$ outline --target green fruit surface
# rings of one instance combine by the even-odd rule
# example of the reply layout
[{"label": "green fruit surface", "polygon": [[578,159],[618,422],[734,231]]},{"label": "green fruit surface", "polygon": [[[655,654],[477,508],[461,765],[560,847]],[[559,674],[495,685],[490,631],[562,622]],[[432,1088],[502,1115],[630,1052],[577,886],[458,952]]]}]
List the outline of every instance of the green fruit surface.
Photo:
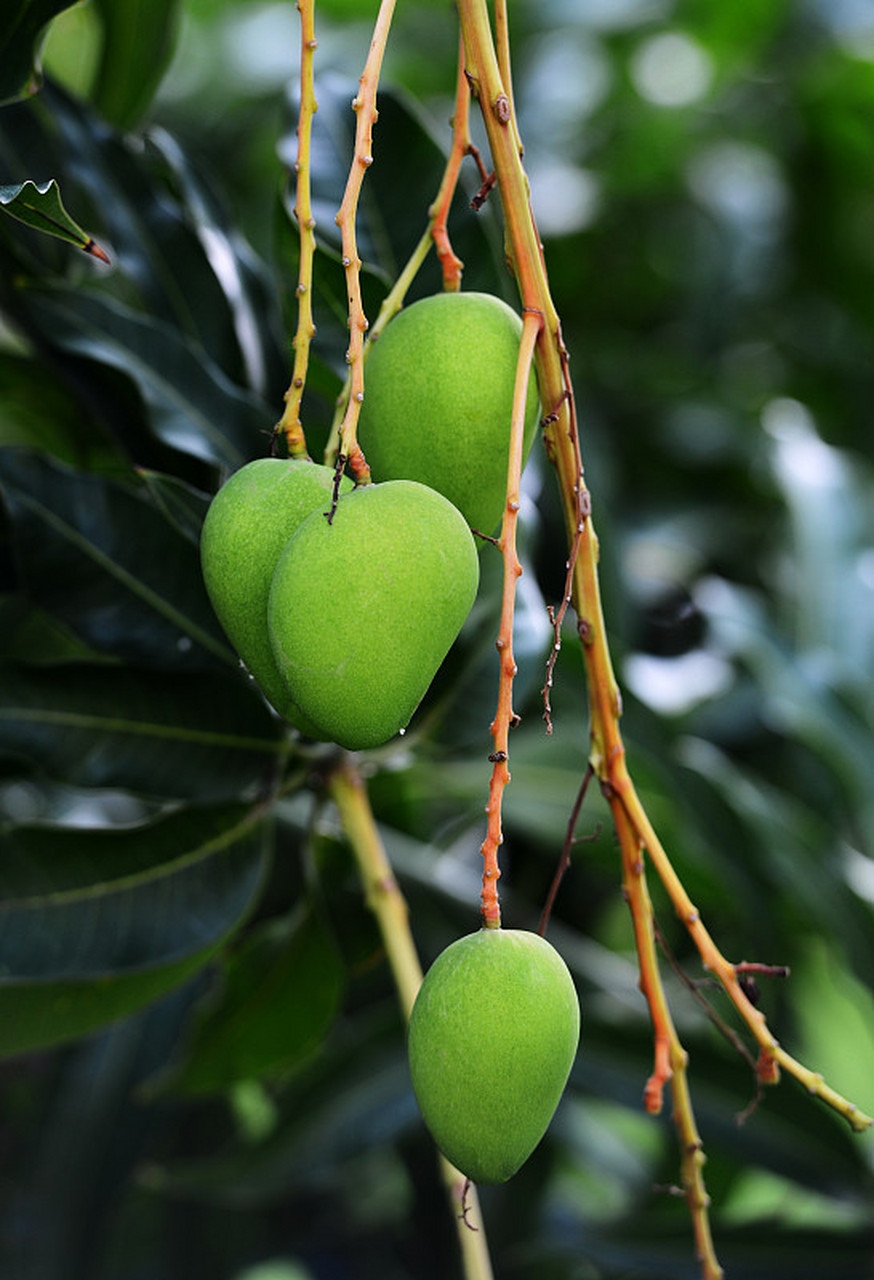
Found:
[{"label": "green fruit surface", "polygon": [[439,493],[410,481],[366,485],[340,497],[331,525],[319,512],[305,521],[287,545],[276,568],[269,597],[268,624],[276,662],[291,699],[324,738],[351,749],[374,747],[387,741],[406,726],[470,611],[478,586],[478,557],[471,533],[457,510]]},{"label": "green fruit surface", "polygon": [[455,942],[443,951],[428,971],[414,1005],[409,1026],[408,1053],[414,1091],[427,1126],[446,1157],[471,1180],[481,1183],[502,1183],[518,1170],[542,1138],[563,1092],[577,1050],[580,1025],[579,1003],[571,977],[560,955],[540,936],[522,930],[482,929]]},{"label": "green fruit surface", "polygon": [[[216,613],[231,643],[274,708],[289,722],[308,733],[312,730],[295,706],[276,667],[267,632],[267,603],[274,570],[286,543],[303,521],[316,511],[329,510],[332,494],[334,471],[311,462],[263,458],[248,463],[232,475],[215,496],[206,515],[201,538],[201,561],[205,585]],[[344,478],[340,490],[350,490],[352,482]]]},{"label": "green fruit surface", "polygon": [[[513,390],[522,325],[518,315],[501,300],[484,293],[442,293],[417,301],[394,317],[371,349],[365,367],[365,392],[357,435],[376,481],[411,478],[439,490],[455,504],[473,529],[491,535],[501,518],[505,500]],[[524,457],[530,452],[540,411],[533,372],[528,385]]]}]

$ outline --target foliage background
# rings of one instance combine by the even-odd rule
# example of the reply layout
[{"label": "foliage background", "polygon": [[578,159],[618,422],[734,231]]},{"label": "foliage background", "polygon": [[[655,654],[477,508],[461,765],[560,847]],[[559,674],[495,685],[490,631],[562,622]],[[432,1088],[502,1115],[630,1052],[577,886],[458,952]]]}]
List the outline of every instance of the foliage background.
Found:
[{"label": "foliage background", "polygon": [[[295,250],[286,177],[292,150],[297,17],[292,4],[92,0],[61,13],[43,54],[49,81],[32,99],[0,109],[0,183],[57,178],[69,212],[111,253],[109,269],[7,218],[0,219],[0,483],[3,499],[0,623],[0,1162],[0,1270],[16,1280],[284,1280],[365,1275],[443,1277],[456,1273],[454,1232],[406,1079],[402,1028],[383,956],[335,816],[319,792],[329,752],[288,743],[230,655],[199,583],[196,534],[209,496],[227,469],[263,452],[286,385]],[[873,1106],[874,586],[871,373],[874,338],[874,29],[863,7],[837,1],[732,4],[520,0],[512,7],[516,87],[533,195],[579,396],[610,633],[625,694],[624,726],[634,775],[698,907],[728,955],[791,965],[791,980],[763,985],[762,1002],[780,1039],[870,1112]],[[551,933],[577,978],[584,1009],[584,1044],[551,1135],[512,1183],[483,1195],[497,1276],[590,1279],[695,1276],[686,1209],[668,1193],[677,1162],[671,1122],[644,1118],[640,1100],[652,1053],[613,843],[599,802],[590,799]],[[703,1136],[719,1253],[732,1280],[874,1275],[872,1147],[786,1082],[738,1125],[754,1089],[749,1071],[678,978],[669,977]],[[497,566],[487,561],[483,597],[407,743],[373,754],[370,790],[424,959],[476,924],[478,859],[493,699]],[[537,705],[549,635],[543,606],[560,595],[565,553],[548,467],[536,456],[528,471],[519,648],[525,721],[515,740],[504,855],[506,921],[535,928],[585,761],[585,693],[572,635],[561,652],[553,738],[543,736]],[[443,2],[399,5],[360,227],[370,315],[422,229],[447,142],[455,59],[455,23]],[[343,310],[333,220],[347,165],[351,93],[365,55],[375,4],[320,0],[317,98],[318,347],[307,407],[311,440],[325,431],[342,364]],[[475,217],[459,199],[452,226],[468,286],[514,295],[503,270],[495,209]],[[656,892],[661,928],[674,958],[701,979],[687,940]],[[416,291],[437,287],[432,263]]]}]

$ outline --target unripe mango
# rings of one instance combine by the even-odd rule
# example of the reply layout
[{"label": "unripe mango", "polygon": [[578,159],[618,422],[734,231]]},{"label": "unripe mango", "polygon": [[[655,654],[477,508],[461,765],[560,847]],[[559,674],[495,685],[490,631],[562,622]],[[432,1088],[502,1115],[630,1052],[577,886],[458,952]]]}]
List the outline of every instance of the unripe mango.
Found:
[{"label": "unripe mango", "polygon": [[[513,392],[522,325],[518,315],[500,299],[486,294],[457,292],[434,295],[418,301],[396,315],[372,347],[365,366],[365,390],[357,434],[375,480],[412,479],[431,486],[449,498],[473,528],[490,535],[501,519],[505,499]],[[524,459],[530,451],[539,414],[536,380],[532,370],[527,394]]]},{"label": "unripe mango", "polygon": [[382,745],[407,725],[466,618],[475,599],[479,577],[478,554],[463,516],[440,494],[412,481],[365,485],[339,498],[332,524],[318,511],[303,523],[283,551],[273,576],[267,614],[274,659],[290,698],[324,738],[353,750]]},{"label": "unripe mango", "polygon": [[[263,458],[248,463],[233,474],[215,496],[206,514],[201,537],[201,562],[205,584],[215,612],[233,646],[273,707],[288,721],[312,736],[312,729],[301,716],[277,670],[267,632],[267,603],[273,574],[280,555],[293,532],[315,511],[330,510],[334,479],[333,470],[308,461]],[[343,478],[341,492],[352,488],[350,480]]]},{"label": "unripe mango", "polygon": [[424,1119],[443,1155],[473,1182],[502,1183],[518,1170],[542,1138],[564,1090],[579,1042],[580,1014],[575,987],[563,959],[543,937],[526,931],[484,928],[453,943],[440,954],[427,973],[414,1004],[409,1024],[408,1051],[413,1088]]}]

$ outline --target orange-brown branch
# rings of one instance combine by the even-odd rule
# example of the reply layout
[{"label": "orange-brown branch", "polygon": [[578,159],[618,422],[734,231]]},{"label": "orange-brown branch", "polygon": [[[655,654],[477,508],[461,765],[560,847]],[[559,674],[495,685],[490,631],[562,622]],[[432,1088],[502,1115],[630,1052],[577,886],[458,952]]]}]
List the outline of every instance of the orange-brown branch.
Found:
[{"label": "orange-brown branch", "polygon": [[453,135],[450,153],[438,193],[429,209],[431,234],[442,269],[444,290],[457,291],[460,287],[463,264],[452,248],[448,232],[448,218],[462,162],[472,149],[469,129],[470,89],[464,73],[464,56],[463,43],[459,35],[459,54],[455,101],[452,122]]},{"label": "orange-brown branch", "polygon": [[312,284],[315,247],[315,221],[312,213],[310,167],[312,120],[317,108],[314,86],[314,56],[317,45],[314,21],[314,0],[298,0],[297,6],[301,19],[301,92],[297,130],[298,144],[296,164],[296,196],[294,210],[299,232],[300,256],[296,293],[298,300],[298,324],[293,342],[294,358],[291,382],[285,394],[285,408],[276,430],[286,438],[289,457],[308,457],[305,435],[300,414],[307,374],[310,348],[315,331],[312,306]]},{"label": "orange-brown branch", "polygon": [[504,571],[501,616],[496,646],[500,662],[499,687],[496,715],[490,728],[495,747],[490,757],[493,763],[487,808],[488,821],[486,836],[481,849],[484,862],[481,907],[482,922],[485,927],[500,927],[500,912],[497,883],[500,876],[498,850],[502,840],[502,796],[509,779],[509,730],[515,719],[513,708],[513,684],[516,668],[513,652],[513,629],[516,587],[522,568],[516,549],[516,532],[519,510],[527,389],[532,370],[533,353],[542,323],[540,313],[529,311],[524,316],[514,390],[505,507],[498,545],[503,555]]},{"label": "orange-brown branch", "polygon": [[341,231],[342,261],[346,278],[350,339],[347,357],[351,375],[350,393],[340,433],[340,453],[357,484],[370,482],[370,471],[357,440],[357,425],[364,394],[363,345],[368,323],[363,307],[360,283],[361,262],[358,254],[355,224],[358,202],[365,172],[373,162],[372,147],[373,126],[378,117],[376,96],[383,57],[396,0],[382,0],[357,94],[352,103],[357,118],[353,158],[343,198],[336,219]]}]

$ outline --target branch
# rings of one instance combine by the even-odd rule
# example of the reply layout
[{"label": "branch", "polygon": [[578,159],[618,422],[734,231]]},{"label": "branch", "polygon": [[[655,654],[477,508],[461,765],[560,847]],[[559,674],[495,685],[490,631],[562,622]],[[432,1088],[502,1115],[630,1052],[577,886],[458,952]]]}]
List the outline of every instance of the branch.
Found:
[{"label": "branch", "polygon": [[361,261],[358,255],[355,225],[358,202],[365,172],[372,162],[372,130],[377,117],[376,96],[381,66],[396,0],[382,0],[357,94],[351,103],[357,117],[353,159],[344,195],[335,220],[341,231],[342,261],[346,276],[350,341],[346,359],[351,373],[350,393],[340,433],[340,456],[348,465],[356,484],[370,481],[370,471],[357,440],[357,423],[364,396],[363,361],[363,343],[368,324],[363,308],[360,284]]},{"label": "branch", "polygon": [[516,669],[513,653],[513,629],[516,586],[522,571],[516,548],[516,530],[519,506],[527,390],[531,371],[534,349],[542,324],[540,312],[530,310],[525,313],[514,388],[505,507],[498,545],[503,552],[504,574],[501,616],[496,646],[501,660],[497,711],[490,730],[494,741],[494,750],[490,756],[493,766],[486,812],[488,816],[487,833],[481,849],[484,862],[481,910],[483,926],[491,928],[500,927],[500,912],[497,884],[499,878],[498,849],[502,841],[502,798],[504,789],[509,781],[509,729],[517,720],[512,705],[513,685]]}]

